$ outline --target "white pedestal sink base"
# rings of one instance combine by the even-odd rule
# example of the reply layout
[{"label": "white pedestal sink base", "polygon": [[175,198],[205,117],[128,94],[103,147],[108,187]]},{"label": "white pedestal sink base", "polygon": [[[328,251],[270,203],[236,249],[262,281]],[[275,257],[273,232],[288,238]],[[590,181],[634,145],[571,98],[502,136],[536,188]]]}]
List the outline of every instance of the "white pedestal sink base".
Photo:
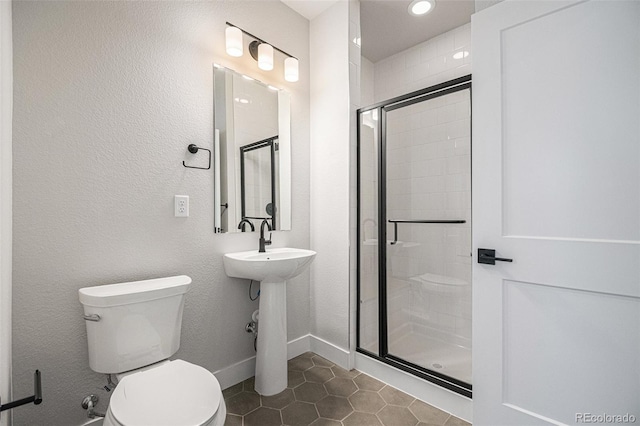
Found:
[{"label": "white pedestal sink base", "polygon": [[286,311],[286,282],[270,282],[262,281],[260,289],[258,335],[256,361],[255,389],[259,394],[267,396],[278,394],[287,387],[287,334]]},{"label": "white pedestal sink base", "polygon": [[316,252],[311,250],[288,248],[274,248],[261,253],[255,250],[243,252],[225,254],[223,258],[226,274],[232,277],[261,281],[261,294],[259,304],[258,338],[257,345],[255,383],[255,389],[259,394],[267,396],[278,394],[286,388],[288,382],[287,377],[287,335],[286,312],[286,280],[297,276],[306,270],[315,257]]}]

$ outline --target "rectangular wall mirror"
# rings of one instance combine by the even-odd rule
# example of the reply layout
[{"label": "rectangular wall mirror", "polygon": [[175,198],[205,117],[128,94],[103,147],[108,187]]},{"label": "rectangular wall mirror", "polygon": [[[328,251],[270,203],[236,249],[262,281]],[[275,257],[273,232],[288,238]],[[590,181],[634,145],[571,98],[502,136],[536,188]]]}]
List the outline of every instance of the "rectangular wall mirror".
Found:
[{"label": "rectangular wall mirror", "polygon": [[290,129],[290,94],[286,92],[226,68],[214,65],[214,126],[215,130],[214,155],[214,227],[215,233],[230,232],[250,232],[258,229],[265,218],[274,230],[291,230],[291,152]]}]

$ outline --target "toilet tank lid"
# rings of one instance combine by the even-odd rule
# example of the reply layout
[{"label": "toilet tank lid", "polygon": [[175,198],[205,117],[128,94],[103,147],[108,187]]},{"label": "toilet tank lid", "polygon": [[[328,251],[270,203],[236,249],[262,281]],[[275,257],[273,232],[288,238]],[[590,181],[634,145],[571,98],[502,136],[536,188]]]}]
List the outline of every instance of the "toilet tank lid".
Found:
[{"label": "toilet tank lid", "polygon": [[185,275],[146,280],[81,288],[79,291],[79,298],[81,303],[86,306],[101,307],[105,307],[123,305],[158,299],[183,294],[187,292],[192,281],[190,277]]}]

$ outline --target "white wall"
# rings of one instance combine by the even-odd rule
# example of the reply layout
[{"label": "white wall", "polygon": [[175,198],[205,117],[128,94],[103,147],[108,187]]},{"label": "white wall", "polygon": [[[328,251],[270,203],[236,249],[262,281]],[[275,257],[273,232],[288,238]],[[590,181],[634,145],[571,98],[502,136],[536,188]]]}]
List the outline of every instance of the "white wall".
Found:
[{"label": "white wall", "polygon": [[364,57],[361,57],[361,103],[363,107],[371,105],[375,103],[374,96],[374,65],[371,61]]},{"label": "white wall", "polygon": [[[309,22],[279,2],[14,2],[13,6],[14,71],[14,262],[14,394],[30,395],[34,368],[42,369],[44,403],[15,410],[15,425],[75,425],[86,420],[79,403],[86,394],[96,393],[102,398],[98,409],[105,409],[109,394],[100,389],[105,379],[88,368],[85,327],[76,291],[81,287],[180,274],[191,275],[194,283],[186,298],[181,349],[176,356],[215,371],[255,355],[252,336],[243,330],[258,302],[248,301],[248,282],[226,277],[221,260],[222,253],[257,248],[257,234],[213,234],[213,172],[183,168],[182,161],[198,161],[186,148],[189,143],[212,147],[212,65],[213,61],[292,92],[292,232],[273,232],[274,246],[309,247]],[[225,20],[236,24],[300,58],[300,82],[286,84],[279,69],[262,73],[250,58],[233,59],[224,53]],[[309,274],[303,274],[288,285],[289,340],[310,333]],[[190,218],[173,218],[173,195],[190,195]],[[285,59],[276,53],[276,68]]]},{"label": "white wall", "polygon": [[[12,39],[11,2],[0,2],[0,395],[5,403],[10,401],[12,384],[11,375],[12,366],[11,359],[11,345],[12,335],[11,324],[12,310],[11,306],[12,276],[12,122],[12,98],[11,94],[13,89],[12,74]],[[11,413],[7,410],[0,418],[0,426],[10,425]]]},{"label": "white wall", "polygon": [[311,213],[311,248],[319,253],[311,267],[311,300],[312,334],[346,351],[349,347],[349,214],[350,203],[349,122],[350,105],[349,94],[349,53],[348,48],[349,26],[349,2],[337,2],[310,23],[311,74]]}]

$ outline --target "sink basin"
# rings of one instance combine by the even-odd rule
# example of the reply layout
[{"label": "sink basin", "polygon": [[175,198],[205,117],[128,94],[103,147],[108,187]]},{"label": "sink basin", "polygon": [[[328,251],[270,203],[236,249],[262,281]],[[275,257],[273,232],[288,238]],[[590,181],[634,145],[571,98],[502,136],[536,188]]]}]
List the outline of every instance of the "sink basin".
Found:
[{"label": "sink basin", "polygon": [[259,281],[279,282],[288,280],[302,273],[313,260],[316,254],[315,251],[293,248],[276,248],[268,250],[264,253],[259,253],[257,250],[225,254],[223,258],[225,270],[228,276],[232,277],[248,279]]},{"label": "sink basin", "polygon": [[275,395],[283,391],[287,385],[287,335],[286,312],[286,281],[302,273],[311,263],[316,255],[316,251],[292,248],[268,248],[265,253],[260,253],[256,250],[224,254],[223,259],[225,270],[228,276],[260,281],[259,317],[258,326],[255,380],[255,389],[259,394],[267,396]]}]

